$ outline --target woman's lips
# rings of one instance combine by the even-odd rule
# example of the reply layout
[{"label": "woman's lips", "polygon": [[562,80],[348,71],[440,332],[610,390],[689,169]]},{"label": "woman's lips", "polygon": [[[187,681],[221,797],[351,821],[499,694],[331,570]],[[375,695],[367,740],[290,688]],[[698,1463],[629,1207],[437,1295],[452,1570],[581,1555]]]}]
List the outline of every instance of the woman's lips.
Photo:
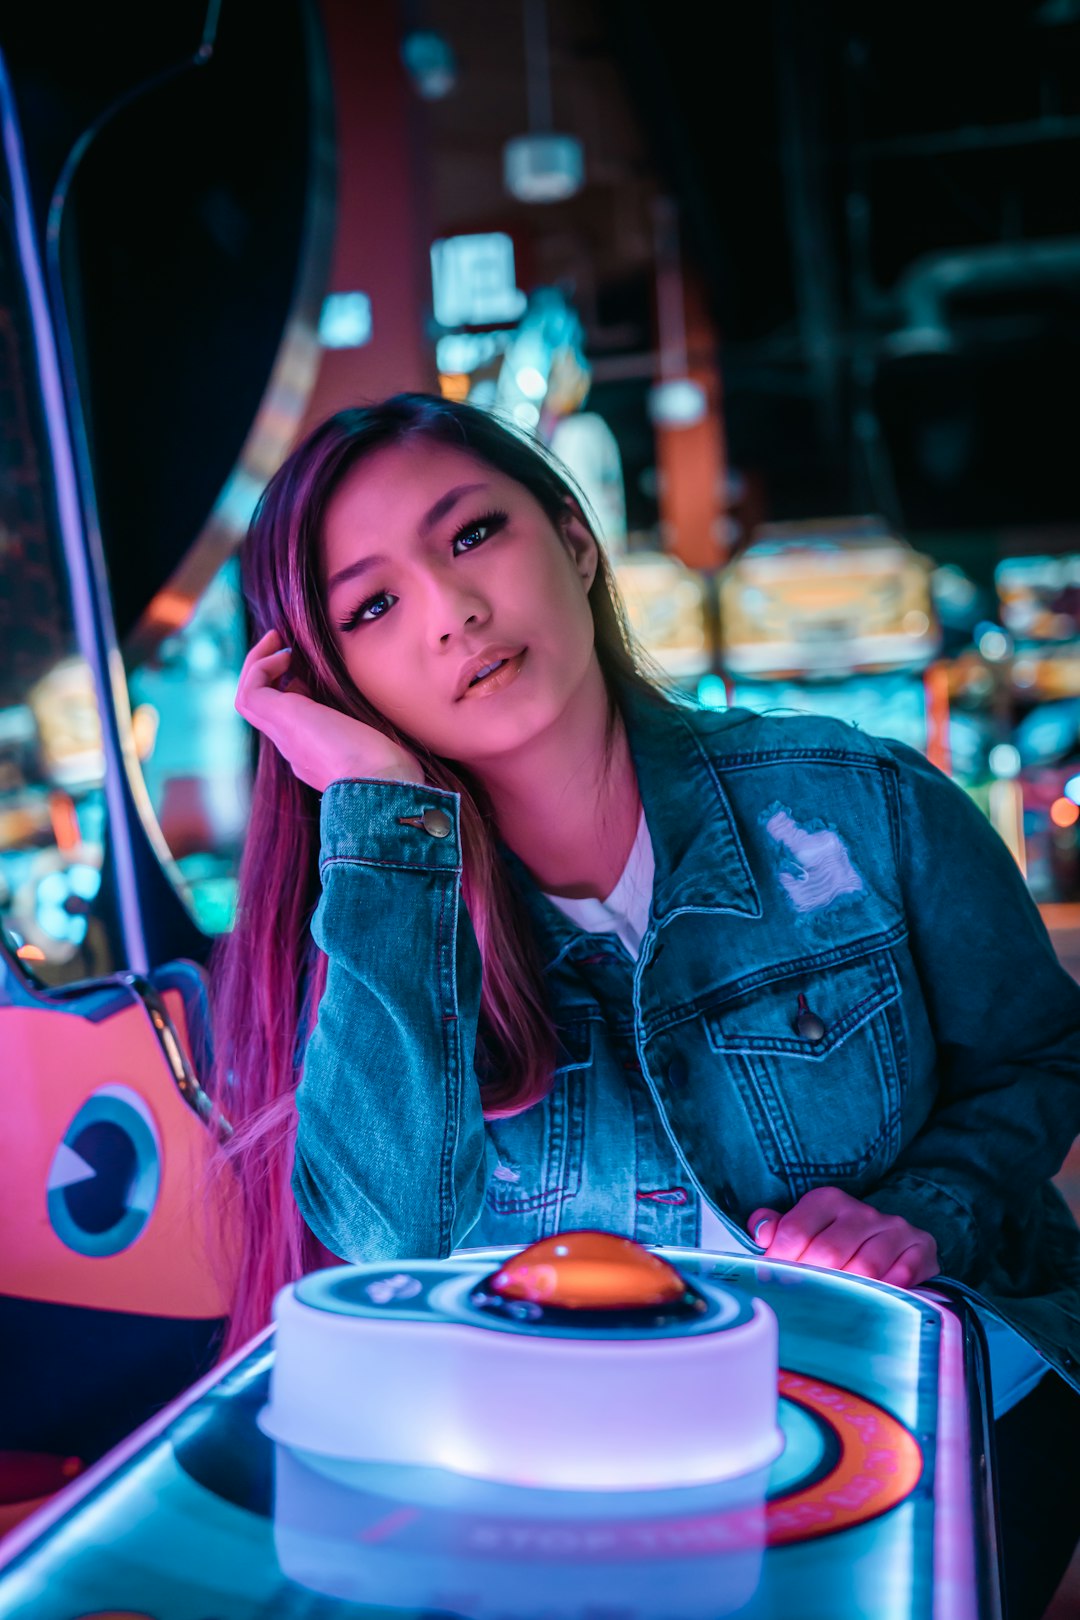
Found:
[{"label": "woman's lips", "polygon": [[469,686],[462,695],[462,699],[486,697],[504,688],[515,680],[520,671],[528,649],[524,648],[519,654],[503,663],[500,667],[473,685]]}]

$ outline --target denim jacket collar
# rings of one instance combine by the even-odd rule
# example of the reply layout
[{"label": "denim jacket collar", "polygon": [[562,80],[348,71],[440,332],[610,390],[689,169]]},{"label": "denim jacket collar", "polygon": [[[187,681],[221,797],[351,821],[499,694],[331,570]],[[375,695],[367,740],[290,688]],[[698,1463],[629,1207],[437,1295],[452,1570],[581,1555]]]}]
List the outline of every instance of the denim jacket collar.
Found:
[{"label": "denim jacket collar", "polygon": [[[749,917],[761,916],[761,903],[724,789],[688,715],[699,712],[669,702],[661,706],[625,686],[620,692],[620,701],[655,859],[654,886],[650,918],[656,928],[682,911],[733,913]],[[518,856],[499,840],[499,851],[510,869],[528,911],[544,963],[548,967],[587,935],[545,898]]]}]

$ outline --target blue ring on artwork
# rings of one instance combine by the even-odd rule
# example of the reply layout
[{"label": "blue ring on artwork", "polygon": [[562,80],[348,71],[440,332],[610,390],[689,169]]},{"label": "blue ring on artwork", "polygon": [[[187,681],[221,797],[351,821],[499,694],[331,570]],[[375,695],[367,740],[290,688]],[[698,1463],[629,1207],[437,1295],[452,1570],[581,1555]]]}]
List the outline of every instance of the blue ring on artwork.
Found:
[{"label": "blue ring on artwork", "polygon": [[118,1096],[98,1094],[89,1098],[77,1112],[62,1140],[65,1146],[76,1152],[75,1143],[87,1128],[96,1124],[111,1124],[127,1136],[135,1152],[136,1172],[128,1193],[127,1207],[121,1218],[105,1231],[93,1233],[82,1228],[72,1216],[63,1186],[47,1191],[47,1209],[52,1230],[66,1247],[87,1257],[102,1258],[118,1254],[132,1245],[143,1231],[157,1202],[161,1181],[161,1159],[157,1140],[151,1127],[134,1106]]}]

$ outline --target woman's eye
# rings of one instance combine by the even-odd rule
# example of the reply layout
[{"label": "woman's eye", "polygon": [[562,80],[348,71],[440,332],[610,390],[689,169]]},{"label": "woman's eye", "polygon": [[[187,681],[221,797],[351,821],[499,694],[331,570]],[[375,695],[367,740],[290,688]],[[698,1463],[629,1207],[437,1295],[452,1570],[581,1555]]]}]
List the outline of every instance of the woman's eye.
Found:
[{"label": "woman's eye", "polygon": [[[476,549],[502,528],[508,520],[506,512],[492,512],[459,530],[452,540],[452,555],[457,556]],[[385,616],[390,606],[398,600],[394,595],[383,592],[368,598],[357,606],[339,626],[343,634],[354,630],[364,623],[370,623]]]},{"label": "woman's eye", "polygon": [[455,555],[460,554],[458,550],[459,546],[468,551],[474,550],[488,539],[504,525],[507,520],[505,513],[491,513],[461,530],[455,535],[452,548]]},{"label": "woman's eye", "polygon": [[358,605],[340,627],[343,632],[349,632],[362,623],[371,622],[384,616],[388,609],[386,605],[397,599],[386,593],[379,593]]}]

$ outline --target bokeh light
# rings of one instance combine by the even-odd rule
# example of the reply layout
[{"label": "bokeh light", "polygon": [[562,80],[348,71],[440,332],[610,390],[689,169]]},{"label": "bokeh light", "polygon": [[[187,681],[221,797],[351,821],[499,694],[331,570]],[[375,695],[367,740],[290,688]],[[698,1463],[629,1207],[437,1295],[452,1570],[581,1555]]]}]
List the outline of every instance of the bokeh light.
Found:
[{"label": "bokeh light", "polygon": [[994,746],[990,751],[988,761],[991,772],[998,778],[1013,778],[1018,775],[1022,764],[1020,753],[1014,745],[1007,743],[1002,743]]}]

